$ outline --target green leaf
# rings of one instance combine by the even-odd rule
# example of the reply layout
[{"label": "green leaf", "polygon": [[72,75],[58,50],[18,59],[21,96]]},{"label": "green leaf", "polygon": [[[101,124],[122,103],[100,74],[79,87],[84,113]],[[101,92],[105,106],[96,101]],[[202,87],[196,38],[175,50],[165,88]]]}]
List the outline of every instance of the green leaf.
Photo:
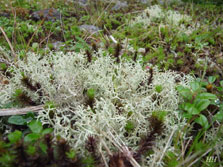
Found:
[{"label": "green leaf", "polygon": [[223,120],[223,111],[220,111],[216,113],[213,118],[215,122],[217,119],[217,121],[222,122]]},{"label": "green leaf", "polygon": [[189,113],[187,114],[195,115],[200,113],[198,109],[196,108],[194,104],[189,103],[185,103],[184,109]]},{"label": "green leaf", "polygon": [[197,82],[192,82],[191,81],[190,86],[193,92],[197,91],[200,87],[200,84]]},{"label": "green leaf", "polygon": [[177,86],[176,89],[183,98],[190,101],[192,98],[192,93],[190,89],[188,88],[186,88],[182,86]]},{"label": "green leaf", "polygon": [[23,116],[16,115],[14,116],[10,116],[8,120],[8,123],[16,125],[25,125],[27,122],[27,120],[23,118]]},{"label": "green leaf", "polygon": [[205,129],[207,130],[209,128],[209,124],[207,119],[206,116],[205,117],[202,113],[198,118],[195,119],[195,122],[199,124]]},{"label": "green leaf", "polygon": [[221,103],[219,109],[219,111],[223,112],[223,103]]},{"label": "green leaf", "polygon": [[9,138],[10,143],[15,143],[20,140],[22,136],[22,132],[17,130],[15,130],[15,131],[11,133],[8,135],[8,140]]},{"label": "green leaf", "polygon": [[217,96],[211,93],[201,93],[197,95],[196,98],[197,99],[204,99],[213,100],[217,99]]},{"label": "green leaf", "polygon": [[223,88],[223,81],[220,81],[220,84]]},{"label": "green leaf", "polygon": [[83,44],[79,42],[78,41],[75,45],[74,49],[76,50],[74,51],[79,53],[81,49],[84,49],[85,48]]},{"label": "green leaf", "polygon": [[179,164],[179,160],[178,162],[176,154],[170,151],[167,152],[166,160],[169,160],[167,162],[167,166],[175,167]]},{"label": "green leaf", "polygon": [[28,125],[28,126],[33,133],[37,133],[40,134],[41,133],[43,128],[41,122],[37,120],[32,120]]},{"label": "green leaf", "polygon": [[35,133],[31,133],[29,134],[24,137],[24,141],[27,142],[33,142],[37,141],[40,137],[40,134]]},{"label": "green leaf", "polygon": [[41,143],[40,141],[39,146],[44,153],[47,154],[47,145],[42,142]]},{"label": "green leaf", "polygon": [[223,92],[223,87],[216,87],[219,92]]},{"label": "green leaf", "polygon": [[9,154],[8,152],[4,153],[0,156],[0,164],[4,166],[5,167],[11,167],[11,165],[15,159],[16,157],[16,155]]},{"label": "green leaf", "polygon": [[35,116],[34,112],[28,112],[24,117],[24,118],[33,119],[35,118]]},{"label": "green leaf", "polygon": [[8,120],[8,123],[16,125],[26,125],[27,123],[28,122],[32,120],[33,118],[32,117],[28,117],[28,115],[20,116],[21,115],[16,115],[14,116],[10,116]]},{"label": "green leaf", "polygon": [[209,83],[204,81],[201,81],[200,84],[202,87],[206,87]]},{"label": "green leaf", "polygon": [[203,100],[199,100],[195,105],[195,106],[199,112],[200,112],[204,110],[210,105],[210,101],[206,99],[201,99]]},{"label": "green leaf", "polygon": [[181,115],[183,115],[183,117],[189,120],[193,117],[193,115],[186,112],[185,112]]},{"label": "green leaf", "polygon": [[215,82],[216,78],[215,76],[209,76],[208,78],[208,82],[212,84],[213,83]]},{"label": "green leaf", "polygon": [[53,128],[47,128],[42,131],[42,135],[48,134],[53,132]]},{"label": "green leaf", "polygon": [[206,147],[206,143],[200,142],[196,142],[195,146],[194,144],[194,149],[195,151],[199,151]]}]

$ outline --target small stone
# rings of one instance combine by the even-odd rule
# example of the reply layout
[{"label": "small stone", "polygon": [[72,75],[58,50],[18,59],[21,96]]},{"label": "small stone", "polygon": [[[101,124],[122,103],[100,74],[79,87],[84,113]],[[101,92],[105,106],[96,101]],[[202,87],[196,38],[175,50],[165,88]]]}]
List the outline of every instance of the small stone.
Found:
[{"label": "small stone", "polygon": [[59,51],[61,47],[65,46],[65,44],[64,43],[60,41],[57,41],[53,43],[52,44],[54,50]]},{"label": "small stone", "polygon": [[8,13],[2,12],[4,13],[0,13],[0,18],[1,16],[4,17],[10,17],[10,14]]},{"label": "small stone", "polygon": [[49,8],[51,9],[46,9],[38,11],[32,13],[31,16],[33,19],[38,21],[39,20],[40,20],[44,19],[48,21],[52,21],[59,20],[60,19],[60,15],[61,15],[59,11],[53,8]]},{"label": "small stone", "polygon": [[73,1],[79,4],[79,5],[84,7],[87,6],[88,0],[75,0]]},{"label": "small stone", "polygon": [[96,33],[101,30],[97,27],[93,25],[82,25],[78,27],[82,30],[88,31],[90,33]]},{"label": "small stone", "polygon": [[146,52],[145,48],[139,48],[138,51],[140,53],[145,53]]},{"label": "small stone", "polygon": [[139,1],[143,4],[148,4],[149,2],[149,0],[141,0]]},{"label": "small stone", "polygon": [[112,10],[121,10],[119,9],[124,8],[128,7],[128,5],[126,1],[122,2],[121,1],[117,1],[114,7],[112,7]]}]

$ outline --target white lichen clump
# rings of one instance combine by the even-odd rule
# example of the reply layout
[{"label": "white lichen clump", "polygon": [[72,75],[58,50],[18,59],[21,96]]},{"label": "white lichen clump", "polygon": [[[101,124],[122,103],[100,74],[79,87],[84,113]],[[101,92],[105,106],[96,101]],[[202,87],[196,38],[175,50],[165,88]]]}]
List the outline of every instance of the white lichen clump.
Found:
[{"label": "white lichen clump", "polygon": [[[146,135],[150,131],[148,118],[155,112],[163,111],[167,113],[164,122],[165,127],[164,134],[165,137],[158,140],[155,146],[158,150],[162,150],[168,140],[168,138],[172,131],[184,125],[185,121],[181,118],[176,110],[181,99],[174,88],[179,84],[185,86],[193,79],[191,76],[185,75],[170,71],[161,72],[154,66],[153,71],[152,82],[148,84],[148,80],[151,76],[151,71],[142,67],[141,63],[120,58],[120,63],[100,49],[99,52],[93,54],[92,62],[89,63],[87,57],[82,53],[77,53],[71,52],[66,54],[58,52],[43,56],[32,53],[27,54],[27,61],[19,60],[16,66],[13,66],[9,69],[13,72],[13,76],[10,80],[8,85],[4,85],[4,89],[0,89],[0,106],[12,100],[13,95],[17,89],[21,89],[29,95],[33,101],[37,101],[42,104],[52,101],[55,105],[55,109],[49,108],[39,112],[38,117],[44,124],[49,124],[53,126],[55,136],[60,136],[68,140],[72,147],[80,153],[84,154],[84,147],[87,137],[91,135],[98,137],[100,142],[105,141],[108,148],[114,151],[114,145],[106,139],[110,132],[118,139],[123,141],[129,147],[133,150],[137,149],[137,144],[140,140],[140,137]],[[28,90],[21,80],[23,76],[27,76],[34,84],[38,82],[41,86],[39,90],[35,92]],[[93,110],[87,103],[88,96],[85,92],[90,89],[95,90],[93,108]],[[128,121],[132,122],[134,127],[127,137],[125,136],[126,132],[126,125]],[[157,85],[162,91],[156,91]],[[103,148],[103,144],[99,144],[99,148]],[[43,97],[39,97],[40,90]],[[168,146],[168,150],[172,148]]]},{"label": "white lichen clump", "polygon": [[138,23],[142,23],[145,27],[147,27],[154,23],[163,26],[169,26],[173,28],[177,28],[180,32],[183,32],[189,35],[190,34],[195,30],[196,30],[196,27],[199,27],[199,23],[196,24],[198,25],[192,25],[192,17],[188,15],[184,14],[180,14],[178,11],[168,10],[162,9],[159,5],[155,5],[150,7],[149,7],[146,9],[131,22],[131,25],[134,25]]}]

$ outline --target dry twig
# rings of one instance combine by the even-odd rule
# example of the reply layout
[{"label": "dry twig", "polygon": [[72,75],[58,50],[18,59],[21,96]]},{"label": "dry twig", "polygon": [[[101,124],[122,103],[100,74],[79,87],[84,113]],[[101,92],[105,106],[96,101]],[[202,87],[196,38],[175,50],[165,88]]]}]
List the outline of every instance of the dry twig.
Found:
[{"label": "dry twig", "polygon": [[29,112],[38,112],[44,109],[44,105],[40,105],[36,106],[28,107],[18,109],[18,108],[2,109],[0,111],[0,116],[7,116],[14,115],[27,114]]},{"label": "dry twig", "polygon": [[14,50],[12,45],[5,32],[1,26],[0,29],[5,38],[9,45],[12,53],[14,57],[15,61],[17,57]]}]

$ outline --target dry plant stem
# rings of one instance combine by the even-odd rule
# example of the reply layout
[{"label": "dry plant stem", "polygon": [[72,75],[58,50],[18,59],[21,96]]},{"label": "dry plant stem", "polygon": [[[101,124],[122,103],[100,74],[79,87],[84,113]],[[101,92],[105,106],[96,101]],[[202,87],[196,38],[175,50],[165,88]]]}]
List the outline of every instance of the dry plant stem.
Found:
[{"label": "dry plant stem", "polygon": [[[196,153],[191,156],[184,161],[180,164],[176,167],[181,167],[185,165],[187,163],[191,161],[201,154],[203,151],[200,151]],[[212,150],[212,148],[209,149],[197,159],[194,161],[200,160],[198,159],[204,156]],[[192,165],[194,162],[193,160]],[[191,164],[190,165],[191,167]]]},{"label": "dry plant stem", "polygon": [[27,114],[29,112],[38,112],[44,109],[44,105],[39,105],[37,106],[27,107],[19,109],[15,108],[5,109],[1,109],[0,112],[0,116],[4,116],[17,115]]},{"label": "dry plant stem", "polygon": [[64,29],[64,25],[62,19],[61,12],[60,15],[60,21],[63,35],[64,41],[65,43],[67,41],[65,37]]},{"label": "dry plant stem", "polygon": [[[101,148],[100,146],[99,153],[100,153],[105,166],[105,167],[109,167],[109,166],[103,153],[102,152]],[[109,149],[109,151],[110,151],[110,150]]]},{"label": "dry plant stem", "polygon": [[110,150],[107,146],[105,142],[101,137],[100,140],[104,147],[107,152],[108,152],[109,156],[112,156],[112,152]]},{"label": "dry plant stem", "polygon": [[[123,154],[129,161],[133,166],[134,167],[141,167],[138,163],[133,157],[131,152],[129,151],[128,147],[123,144],[122,146],[120,143],[119,143],[111,132],[110,130],[109,132],[109,136],[110,134],[111,138],[107,136],[107,137],[119,150],[119,151],[123,153]],[[122,144],[124,142],[120,139],[118,139],[121,141]]]},{"label": "dry plant stem", "polygon": [[[111,1],[103,11],[98,17],[94,24],[93,23],[94,27],[96,24],[102,16],[105,11],[110,7],[113,2],[113,0],[111,0]],[[87,35],[84,37],[82,38],[85,40],[88,38]],[[93,33],[92,32],[90,36],[93,36],[91,35],[95,33]]]},{"label": "dry plant stem", "polygon": [[[220,150],[219,152],[218,148],[217,146],[216,151],[217,153],[216,152],[217,155],[219,164],[220,164],[221,160],[220,155],[219,156]],[[222,165],[219,166],[222,167]]]},{"label": "dry plant stem", "polygon": [[[154,167],[156,162],[157,162],[159,157],[157,156],[156,155],[153,159],[152,164],[148,167]],[[154,147],[154,149],[153,147],[154,152],[160,152],[158,153],[162,152],[158,149]]]},{"label": "dry plant stem", "polygon": [[40,40],[40,45],[45,41],[49,39],[52,34],[53,36],[53,32],[48,32],[50,33],[46,36],[48,37],[45,37],[41,42]]},{"label": "dry plant stem", "polygon": [[12,45],[5,32],[1,26],[0,29],[5,38],[9,45],[12,53],[15,61],[16,61],[17,57],[14,50]]},{"label": "dry plant stem", "polygon": [[210,149],[209,149],[203,154],[192,162],[188,167],[191,167],[193,165],[204,156],[209,153],[212,149],[211,147]]},{"label": "dry plant stem", "polygon": [[159,165],[161,161],[162,160],[165,153],[168,147],[171,143],[172,138],[176,130],[174,129],[171,134],[165,147],[159,160],[159,164],[158,162]]},{"label": "dry plant stem", "polygon": [[[27,46],[26,47],[26,54],[27,52],[29,47],[32,40],[42,25],[45,21],[45,17],[44,19],[42,19],[41,23],[40,23],[35,31],[28,42]],[[27,58],[25,57],[26,62],[27,60]]]},{"label": "dry plant stem", "polygon": [[11,11],[13,15],[14,19],[13,29],[12,36],[11,41],[12,39],[12,43],[16,43],[15,33],[16,25],[17,27],[16,16],[17,18],[16,13],[14,6],[13,8],[12,1],[10,0],[9,4],[10,2],[10,5]]},{"label": "dry plant stem", "polygon": [[11,3],[12,12],[14,16],[14,21],[13,28],[12,39],[12,43],[16,43],[15,31],[17,24],[16,19],[17,15],[16,17],[16,12],[13,8]]},{"label": "dry plant stem", "polygon": [[193,139],[189,139],[185,146],[184,145],[182,142],[182,152],[180,157],[182,157],[182,160],[184,158],[185,154],[185,152],[187,148],[192,140]]},{"label": "dry plant stem", "polygon": [[124,48],[124,53],[123,54],[127,53],[127,48],[129,41],[128,37],[125,45]]},{"label": "dry plant stem", "polygon": [[[176,130],[177,129],[174,129],[171,134],[164,149],[157,164],[160,164],[162,160],[167,149],[171,142],[171,140]],[[151,164],[152,167],[156,165],[155,164],[156,160],[154,158],[152,165]]]},{"label": "dry plant stem", "polygon": [[99,20],[102,16],[104,11],[106,11],[111,5],[114,1],[115,0],[111,0],[109,4],[107,6],[103,11],[99,17],[97,19],[93,25],[95,25]]}]

